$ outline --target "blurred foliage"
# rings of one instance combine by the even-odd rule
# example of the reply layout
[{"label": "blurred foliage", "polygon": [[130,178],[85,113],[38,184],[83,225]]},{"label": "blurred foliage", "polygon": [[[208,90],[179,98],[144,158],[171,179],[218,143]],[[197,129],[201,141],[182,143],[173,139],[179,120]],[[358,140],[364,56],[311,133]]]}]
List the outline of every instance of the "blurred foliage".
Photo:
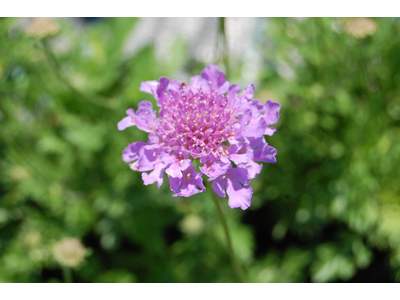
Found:
[{"label": "blurred foliage", "polygon": [[[155,61],[153,45],[145,47],[132,57],[126,58],[121,52],[125,39],[137,23],[138,19],[112,18],[98,20],[87,24],[68,19],[57,19],[50,30],[29,27],[29,19],[0,19],[0,222],[0,282],[63,282],[63,272],[51,253],[54,245],[65,237],[76,237],[86,248],[85,261],[72,270],[74,282],[235,282],[235,277],[230,262],[222,228],[210,197],[205,193],[186,198],[173,198],[166,179],[160,190],[155,186],[143,186],[140,174],[131,171],[121,158],[121,151],[131,142],[146,139],[146,134],[135,129],[118,132],[116,125],[130,107],[135,108],[140,100],[155,100],[138,90],[141,82],[180,73],[197,74],[206,65],[190,56],[184,39],[175,39],[168,62]],[[373,23],[363,35],[362,27],[353,35],[347,19],[313,18],[269,19],[261,40],[263,60],[256,96],[262,101],[269,99],[282,103],[278,132],[266,140],[278,150],[277,164],[266,164],[259,178],[252,181],[254,193],[252,206],[246,211],[228,209],[227,199],[220,200],[229,224],[236,253],[250,282],[400,282],[400,177],[397,168],[400,162],[400,20],[395,18],[367,19]],[[229,82],[240,82],[243,61],[232,62]]]}]

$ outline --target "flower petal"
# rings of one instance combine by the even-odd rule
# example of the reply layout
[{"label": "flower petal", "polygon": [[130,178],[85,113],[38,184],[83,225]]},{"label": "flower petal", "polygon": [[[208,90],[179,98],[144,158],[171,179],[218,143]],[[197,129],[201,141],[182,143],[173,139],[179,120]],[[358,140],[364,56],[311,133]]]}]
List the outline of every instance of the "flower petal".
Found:
[{"label": "flower petal", "polygon": [[245,163],[249,161],[249,156],[247,151],[246,150],[247,145],[244,143],[236,143],[238,144],[231,145],[228,150],[229,154],[228,156],[230,160],[234,162],[237,166],[238,165],[242,163]]},{"label": "flower petal", "polygon": [[169,79],[166,77],[161,77],[159,80],[159,84],[156,91],[157,96],[156,101],[157,99],[159,104],[163,102],[165,95],[166,97],[165,91],[167,88],[169,84]]},{"label": "flower petal", "polygon": [[182,176],[182,171],[186,170],[188,168],[192,165],[192,160],[191,160],[185,157],[189,154],[188,153],[187,151],[180,151],[179,147],[175,147],[173,153],[167,153],[163,152],[161,155],[161,159],[163,162],[167,167],[166,172],[169,176],[174,177],[181,178]]},{"label": "flower petal", "polygon": [[179,92],[180,88],[182,84],[182,82],[177,80],[171,80],[168,85],[167,90],[170,91]]},{"label": "flower petal", "polygon": [[242,129],[242,135],[248,137],[259,137],[263,136],[266,129],[267,129],[267,125],[264,119],[260,118],[255,119],[253,118],[253,114],[250,110],[246,110],[242,117],[240,124]]},{"label": "flower petal", "polygon": [[132,118],[133,117],[128,116],[126,117],[125,117],[119,122],[118,123],[118,130],[120,130],[120,131],[124,130],[129,127],[134,126],[135,124]]},{"label": "flower petal", "polygon": [[158,81],[154,80],[152,81],[150,81],[142,82],[140,86],[140,91],[151,94],[156,98],[157,94],[156,93],[157,88],[159,84]]},{"label": "flower petal", "polygon": [[249,160],[248,162],[241,165],[242,166],[246,168],[248,172],[248,177],[251,179],[257,178],[258,176],[258,174],[260,174],[263,167],[263,165],[257,163],[252,160]]},{"label": "flower petal", "polygon": [[160,158],[161,150],[159,145],[147,145],[140,149],[140,157],[138,161],[138,165],[137,167],[140,172],[149,171],[154,169],[156,164],[157,164],[161,161]]},{"label": "flower petal", "polygon": [[251,204],[251,200],[253,192],[252,187],[248,186],[243,186],[238,182],[234,180],[230,181],[229,181],[227,186],[226,191],[229,197],[228,204],[232,209],[240,207],[242,210],[246,210]]},{"label": "flower petal", "polygon": [[252,84],[250,85],[245,87],[245,90],[243,94],[244,97],[249,100],[253,99],[254,95],[254,84]]},{"label": "flower petal", "polygon": [[143,101],[139,103],[137,112],[134,114],[133,119],[137,127],[141,130],[147,132],[153,132],[157,125],[157,119],[155,111],[153,111],[153,106],[151,102],[147,101]]},{"label": "flower petal", "polygon": [[196,76],[191,77],[190,82],[190,87],[193,93],[197,93],[201,88],[203,91],[207,91],[209,90],[209,86],[207,80],[206,80],[199,75],[194,75]]},{"label": "flower petal", "polygon": [[224,198],[226,196],[225,187],[225,181],[220,177],[216,179],[215,179],[212,184],[212,188],[217,195],[222,198]]},{"label": "flower petal", "polygon": [[271,146],[269,146],[265,140],[263,136],[259,138],[249,138],[250,142],[250,146],[253,151],[253,160],[257,161],[261,161],[269,163],[273,163],[277,162],[275,157],[277,153],[277,150]]},{"label": "flower petal", "polygon": [[227,193],[229,198],[228,203],[231,208],[235,208],[239,207],[243,210],[247,209],[250,206],[252,194],[253,192],[251,186],[244,186],[244,184],[247,185],[250,181],[247,170],[244,168],[238,166],[238,168],[230,168],[226,174],[218,178],[213,182],[212,187],[218,196],[225,197]]},{"label": "flower petal", "polygon": [[152,183],[157,182],[157,186],[159,189],[163,182],[163,174],[165,169],[165,165],[162,163],[158,163],[157,165],[156,163],[154,170],[150,173],[148,174],[144,172],[143,174],[142,172],[142,177],[144,184],[145,185],[154,184]]},{"label": "flower petal", "polygon": [[226,173],[226,172],[231,164],[229,161],[224,162],[216,160],[214,156],[211,156],[207,157],[201,157],[200,162],[204,165],[200,167],[200,169],[205,175],[209,177],[209,181],[211,181],[220,176]]},{"label": "flower petal", "polygon": [[135,114],[134,110],[131,108],[129,108],[126,112],[128,116],[122,119],[118,124],[118,130],[122,131],[128,127],[130,127],[136,125],[133,118],[134,118]]},{"label": "flower petal", "polygon": [[231,84],[229,88],[227,93],[227,97],[232,100],[237,96],[237,94],[241,92],[241,88],[240,86],[236,84]]},{"label": "flower petal", "polygon": [[279,116],[279,111],[281,107],[281,106],[279,103],[268,100],[264,105],[264,113],[263,117],[267,124],[267,125],[271,125],[277,123],[279,119],[280,115]]},{"label": "flower petal", "polygon": [[195,167],[191,166],[183,172],[182,178],[177,178],[169,177],[170,182],[171,186],[171,190],[175,192],[174,197],[181,196],[185,197],[189,197],[193,195],[204,191],[205,189],[201,177],[202,173],[195,172]]},{"label": "flower petal", "polygon": [[123,160],[128,163],[133,161],[139,159],[139,152],[145,144],[143,141],[138,141],[140,142],[136,142],[129,145],[125,148],[122,154]]},{"label": "flower petal", "polygon": [[272,136],[275,132],[276,130],[276,128],[271,127],[267,127],[267,128],[264,133],[266,135]]},{"label": "flower petal", "polygon": [[170,176],[176,178],[174,177],[180,178],[182,177],[182,173],[180,167],[180,165],[178,161],[175,161],[167,168],[165,172]]},{"label": "flower petal", "polygon": [[208,81],[212,89],[216,90],[220,94],[222,94],[228,91],[229,87],[229,82],[226,81],[226,77],[224,73],[219,71],[217,66],[215,65],[210,65],[206,67],[205,67],[201,74],[202,77]]}]

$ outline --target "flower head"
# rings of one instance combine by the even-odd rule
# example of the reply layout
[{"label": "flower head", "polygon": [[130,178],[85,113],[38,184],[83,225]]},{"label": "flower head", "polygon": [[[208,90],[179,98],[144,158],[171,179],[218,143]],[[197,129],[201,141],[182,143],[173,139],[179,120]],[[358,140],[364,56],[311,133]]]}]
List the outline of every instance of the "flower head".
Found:
[{"label": "flower head", "polygon": [[79,240],[75,238],[65,238],[58,242],[57,242],[53,248],[53,254],[56,261],[62,265],[69,267],[75,267],[81,263],[84,259],[86,250],[85,248]]},{"label": "flower head", "polygon": [[345,25],[345,29],[348,34],[358,39],[364,38],[375,33],[377,29],[377,25],[374,20],[373,20],[369,18],[363,18],[365,17],[361,18],[351,18],[346,21]]},{"label": "flower head", "polygon": [[[275,163],[277,151],[265,141],[264,135],[273,135],[276,129],[269,126],[278,122],[280,105],[269,100],[264,104],[254,98],[254,86],[249,84],[241,94],[241,87],[226,81],[225,74],[219,71],[216,65],[208,65],[200,74],[192,77],[189,84],[162,77],[158,81],[148,81],[141,84],[140,90],[153,95],[159,108],[159,118],[150,101],[141,101],[136,112],[131,108],[126,111],[127,116],[118,123],[118,129],[123,130],[133,125],[150,134],[147,142],[140,141],[130,144],[123,152],[123,161],[130,163],[131,170],[143,172],[142,177],[145,185],[157,182],[158,187],[162,185],[164,172],[168,175],[171,189],[176,193],[172,196],[182,196],[187,197],[205,191],[201,175],[207,176],[209,181],[213,181],[212,187],[218,196],[224,197],[228,194],[230,207],[246,209],[251,205],[252,189],[249,185],[250,180],[257,177],[263,166],[255,161]],[[199,165],[198,171],[193,164],[195,160]]]},{"label": "flower head", "polygon": [[46,37],[55,35],[59,32],[60,28],[59,24],[55,21],[49,18],[34,18],[30,25],[29,26],[26,31],[27,35],[32,37],[41,39]]},{"label": "flower head", "polygon": [[203,231],[205,226],[204,221],[201,217],[196,214],[189,214],[184,217],[180,223],[180,225],[182,232],[183,232],[189,236],[194,236],[198,235]]}]

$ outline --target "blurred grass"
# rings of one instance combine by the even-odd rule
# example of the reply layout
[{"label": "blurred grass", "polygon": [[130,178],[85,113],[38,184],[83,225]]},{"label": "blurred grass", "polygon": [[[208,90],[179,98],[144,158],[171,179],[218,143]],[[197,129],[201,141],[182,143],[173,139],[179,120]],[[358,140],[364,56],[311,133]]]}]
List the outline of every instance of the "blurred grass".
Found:
[{"label": "blurred grass", "polygon": [[[60,33],[41,39],[27,35],[24,20],[3,18],[0,22],[0,240],[0,282],[62,282],[62,270],[52,256],[52,246],[64,237],[77,237],[87,249],[85,262],[72,270],[75,282],[234,282],[234,278],[222,230],[209,195],[202,194],[187,198],[173,198],[166,179],[160,190],[153,186],[143,186],[140,174],[131,171],[121,159],[121,152],[128,143],[146,139],[146,134],[138,130],[117,131],[116,126],[127,108],[135,108],[140,100],[154,101],[151,96],[139,91],[140,82],[183,72],[197,75],[205,65],[190,56],[185,39],[174,39],[169,61],[163,63],[157,62],[153,44],[144,48],[131,58],[123,57],[122,46],[127,36],[139,20],[126,18],[105,19],[79,26],[67,19],[56,19]],[[400,282],[400,180],[398,168],[400,160],[400,21],[396,18],[371,19],[377,30],[362,38],[353,37],[347,19],[320,18],[296,19],[272,18],[262,30],[262,62],[256,97],[262,101],[269,99],[282,103],[278,132],[266,140],[278,150],[276,165],[266,164],[259,178],[252,181],[254,193],[252,206],[246,211],[230,210],[224,198],[221,205],[228,220],[236,253],[251,282]],[[243,62],[230,60],[231,82],[240,82]]]}]

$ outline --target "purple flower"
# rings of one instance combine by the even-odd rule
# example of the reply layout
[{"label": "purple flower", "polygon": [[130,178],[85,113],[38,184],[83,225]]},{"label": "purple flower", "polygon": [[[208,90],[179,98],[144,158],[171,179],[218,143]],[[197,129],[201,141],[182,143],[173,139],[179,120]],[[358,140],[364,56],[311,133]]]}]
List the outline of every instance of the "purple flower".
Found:
[{"label": "purple flower", "polygon": [[[280,104],[269,100],[264,104],[254,98],[254,86],[249,84],[241,94],[241,87],[235,84],[231,85],[226,80],[225,74],[219,71],[216,65],[209,65],[198,75],[193,76],[190,81],[190,85],[163,77],[156,81],[148,81],[141,84],[140,90],[153,95],[159,108],[159,118],[150,101],[141,101],[136,112],[131,108],[126,111],[127,116],[118,123],[118,129],[123,130],[133,125],[150,134],[147,142],[140,141],[130,144],[123,152],[123,161],[130,163],[131,170],[143,172],[142,177],[145,185],[157,182],[158,189],[162,184],[164,172],[168,175],[171,189],[176,194],[172,195],[187,197],[205,191],[201,175],[207,176],[209,181],[213,181],[212,187],[216,194],[221,197],[228,195],[230,208],[239,207],[244,210],[250,206],[253,191],[249,184],[252,178],[256,178],[264,166],[255,161],[275,163],[277,151],[266,142],[264,135],[273,135],[276,129],[268,126],[276,123],[279,119]],[[199,167],[199,172],[195,171],[194,160]]]}]

